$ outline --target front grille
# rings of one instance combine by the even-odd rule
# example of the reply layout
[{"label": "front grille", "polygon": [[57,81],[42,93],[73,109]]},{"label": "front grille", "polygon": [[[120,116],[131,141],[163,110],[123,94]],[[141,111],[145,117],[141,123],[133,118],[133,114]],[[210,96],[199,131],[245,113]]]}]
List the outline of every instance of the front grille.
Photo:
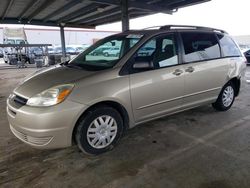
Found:
[{"label": "front grille", "polygon": [[20,105],[25,105],[27,103],[27,99],[24,98],[20,96],[16,95],[15,96],[13,100],[17,103],[22,104]]}]

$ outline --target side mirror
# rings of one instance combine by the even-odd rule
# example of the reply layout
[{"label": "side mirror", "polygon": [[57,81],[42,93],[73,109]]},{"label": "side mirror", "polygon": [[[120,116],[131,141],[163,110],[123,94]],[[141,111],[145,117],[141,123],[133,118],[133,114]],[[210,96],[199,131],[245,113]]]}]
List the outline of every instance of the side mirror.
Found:
[{"label": "side mirror", "polygon": [[133,68],[139,70],[148,70],[153,69],[153,64],[154,63],[145,61],[143,62],[136,62],[133,64]]}]

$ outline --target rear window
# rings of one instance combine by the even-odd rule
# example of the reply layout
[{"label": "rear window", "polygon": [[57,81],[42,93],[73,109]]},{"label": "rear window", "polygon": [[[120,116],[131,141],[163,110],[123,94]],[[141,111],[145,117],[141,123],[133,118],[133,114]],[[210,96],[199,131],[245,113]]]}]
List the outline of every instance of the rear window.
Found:
[{"label": "rear window", "polygon": [[229,36],[220,34],[217,34],[217,35],[219,39],[223,55],[223,57],[237,57],[241,56],[241,53],[239,49],[233,40]]},{"label": "rear window", "polygon": [[184,47],[184,61],[187,62],[192,62],[220,58],[221,54],[220,53],[220,48],[217,40],[214,34],[212,33],[185,32],[184,31],[181,35]]}]

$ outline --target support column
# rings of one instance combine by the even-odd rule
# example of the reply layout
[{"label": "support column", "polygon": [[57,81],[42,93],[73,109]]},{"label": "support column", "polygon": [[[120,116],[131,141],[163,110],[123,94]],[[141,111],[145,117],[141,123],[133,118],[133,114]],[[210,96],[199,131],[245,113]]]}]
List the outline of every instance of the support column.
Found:
[{"label": "support column", "polygon": [[64,27],[62,26],[60,26],[60,32],[61,40],[62,54],[62,55],[64,59],[66,57],[66,53],[65,40]]},{"label": "support column", "polygon": [[122,31],[126,31],[129,30],[129,19],[128,6],[129,8],[128,4],[128,0],[121,0],[121,10],[122,8],[121,13],[122,27]]}]

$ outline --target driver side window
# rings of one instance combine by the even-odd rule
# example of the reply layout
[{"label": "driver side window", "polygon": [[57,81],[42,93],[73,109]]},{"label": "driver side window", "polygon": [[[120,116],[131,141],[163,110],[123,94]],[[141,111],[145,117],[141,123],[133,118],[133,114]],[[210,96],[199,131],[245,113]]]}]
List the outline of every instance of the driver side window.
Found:
[{"label": "driver side window", "polygon": [[135,58],[135,63],[139,65],[139,63],[141,63],[145,64],[146,61],[149,65],[152,64],[154,69],[167,67],[170,66],[177,65],[178,63],[178,58],[176,45],[175,40],[175,38],[173,34],[169,34],[169,35],[155,37],[144,44],[137,52]]}]

